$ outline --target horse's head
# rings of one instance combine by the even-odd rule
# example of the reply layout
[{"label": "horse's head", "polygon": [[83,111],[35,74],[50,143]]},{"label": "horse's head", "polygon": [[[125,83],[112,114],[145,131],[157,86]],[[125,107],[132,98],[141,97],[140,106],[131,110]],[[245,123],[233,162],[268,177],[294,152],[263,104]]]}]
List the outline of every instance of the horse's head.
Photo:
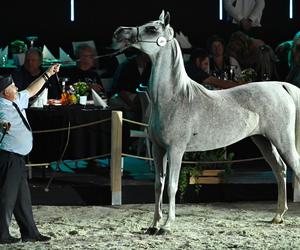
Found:
[{"label": "horse's head", "polygon": [[157,53],[161,47],[165,46],[168,42],[172,40],[175,33],[169,23],[170,21],[170,16],[169,12],[165,13],[163,10],[158,20],[149,22],[141,26],[133,27],[120,27],[114,32],[113,41],[113,45],[115,49],[123,49],[129,47],[134,47],[140,50],[149,55]]}]

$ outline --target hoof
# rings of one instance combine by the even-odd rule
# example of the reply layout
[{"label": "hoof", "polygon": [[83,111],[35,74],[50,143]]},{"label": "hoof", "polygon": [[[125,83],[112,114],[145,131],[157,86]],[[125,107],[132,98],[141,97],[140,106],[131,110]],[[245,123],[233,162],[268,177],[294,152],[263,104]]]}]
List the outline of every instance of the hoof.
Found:
[{"label": "hoof", "polygon": [[156,234],[157,235],[170,235],[171,233],[171,231],[167,229],[162,228],[160,229],[159,230]]},{"label": "hoof", "polygon": [[281,224],[285,221],[280,217],[277,217],[277,216],[273,218],[272,223],[273,224]]},{"label": "hoof", "polygon": [[145,233],[146,234],[152,235],[156,235],[160,230],[159,229],[154,227],[151,227],[147,229]]}]

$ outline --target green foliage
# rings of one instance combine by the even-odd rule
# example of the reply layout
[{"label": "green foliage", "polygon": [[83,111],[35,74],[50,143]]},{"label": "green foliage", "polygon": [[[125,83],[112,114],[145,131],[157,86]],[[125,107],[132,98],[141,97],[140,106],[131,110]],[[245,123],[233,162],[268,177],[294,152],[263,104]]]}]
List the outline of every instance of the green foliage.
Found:
[{"label": "green foliage", "polygon": [[[184,196],[189,185],[189,180],[191,176],[196,178],[202,175],[203,170],[210,169],[221,169],[225,170],[223,173],[222,177],[225,177],[231,173],[231,163],[198,163],[194,164],[193,162],[189,164],[183,164],[182,167],[179,178],[178,189],[180,202],[184,202]],[[221,148],[219,149],[201,152],[187,152],[184,154],[183,161],[202,162],[206,162],[232,160],[235,154],[231,152],[226,154],[226,148]],[[193,185],[195,189],[195,192],[199,192],[201,185]]]},{"label": "green foliage", "polygon": [[13,54],[24,53],[27,51],[27,46],[25,42],[20,40],[16,40],[10,43],[10,45],[11,51]]},{"label": "green foliage", "polygon": [[181,170],[179,177],[178,188],[179,198],[180,202],[183,202],[185,193],[186,193],[186,190],[189,184],[190,172],[192,169],[192,167],[188,166],[184,167],[182,167]]},{"label": "green foliage", "polygon": [[87,83],[83,82],[77,82],[74,84],[75,94],[81,96],[85,96],[86,94],[86,97],[89,93],[90,89]]},{"label": "green foliage", "polygon": [[257,76],[257,74],[255,70],[251,68],[247,68],[243,70],[242,69],[240,76],[241,79],[246,82],[252,82],[256,80]]}]

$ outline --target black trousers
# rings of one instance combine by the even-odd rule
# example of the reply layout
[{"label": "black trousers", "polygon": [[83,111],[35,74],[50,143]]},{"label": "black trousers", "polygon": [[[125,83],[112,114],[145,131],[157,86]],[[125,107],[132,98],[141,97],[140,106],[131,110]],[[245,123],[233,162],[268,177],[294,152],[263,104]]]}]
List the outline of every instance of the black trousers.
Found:
[{"label": "black trousers", "polygon": [[33,218],[31,198],[30,190],[28,185],[27,176],[27,169],[23,157],[20,155],[4,151],[0,151],[0,240],[9,237],[9,227],[13,214],[20,229],[21,237],[24,238],[34,238],[39,234]]}]

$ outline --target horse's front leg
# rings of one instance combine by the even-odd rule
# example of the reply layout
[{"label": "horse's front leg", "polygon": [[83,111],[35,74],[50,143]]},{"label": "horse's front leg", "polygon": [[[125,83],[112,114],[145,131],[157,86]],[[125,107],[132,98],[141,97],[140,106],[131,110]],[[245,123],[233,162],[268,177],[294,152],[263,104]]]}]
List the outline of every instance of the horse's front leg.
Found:
[{"label": "horse's front leg", "polygon": [[176,195],[178,187],[178,183],[181,166],[182,159],[184,152],[185,151],[180,148],[180,150],[177,146],[176,148],[172,148],[168,151],[169,177],[168,187],[169,205],[169,210],[167,219],[163,227],[159,230],[158,234],[165,234],[170,233],[171,224],[175,219],[175,215]]},{"label": "horse's front leg", "polygon": [[159,222],[161,221],[162,217],[162,207],[163,193],[165,182],[166,175],[167,159],[166,150],[165,150],[154,143],[152,145],[152,152],[155,165],[155,209],[153,221],[151,225],[146,232],[147,233],[152,235],[157,233],[159,230]]}]

